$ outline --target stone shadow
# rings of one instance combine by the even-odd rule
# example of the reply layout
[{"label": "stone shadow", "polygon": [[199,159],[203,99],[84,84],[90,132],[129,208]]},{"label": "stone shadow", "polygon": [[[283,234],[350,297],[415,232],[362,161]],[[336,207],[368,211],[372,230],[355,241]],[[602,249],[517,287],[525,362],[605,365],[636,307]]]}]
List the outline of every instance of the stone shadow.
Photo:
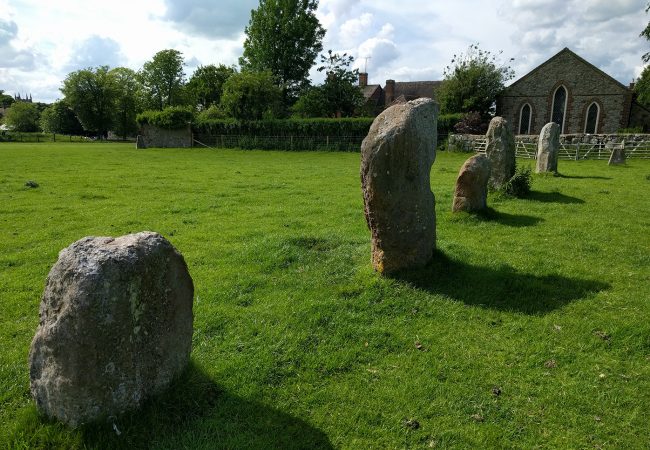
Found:
[{"label": "stone shadow", "polygon": [[146,402],[140,411],[124,414],[106,423],[85,426],[81,428],[84,448],[115,448],[134,449],[160,447],[169,448],[234,448],[333,449],[332,445],[326,435],[305,421],[263,404],[241,398],[222,389],[191,362],[190,365],[166,392]]},{"label": "stone shadow", "polygon": [[498,268],[475,266],[455,260],[439,250],[435,252],[433,260],[424,268],[396,273],[393,278],[410,284],[415,287],[434,294],[441,294],[466,304],[533,315],[543,315],[574,301],[603,290],[610,289],[610,285],[601,281],[567,277],[555,274],[542,276],[519,272],[506,264]]},{"label": "stone shadow", "polygon": [[546,203],[574,204],[583,204],[586,202],[579,198],[570,196],[557,192],[547,192],[531,191],[527,198],[531,200]]},{"label": "stone shadow", "polygon": [[505,226],[521,228],[522,227],[529,227],[534,226],[545,220],[539,217],[524,215],[514,215],[498,211],[490,207],[489,207],[481,211],[474,213],[475,216],[478,220],[488,222],[495,222]]},{"label": "stone shadow", "polygon": [[611,177],[599,176],[588,176],[570,175],[566,175],[559,173],[555,176],[559,178],[574,179],[584,179],[605,180],[609,180],[613,179]]}]

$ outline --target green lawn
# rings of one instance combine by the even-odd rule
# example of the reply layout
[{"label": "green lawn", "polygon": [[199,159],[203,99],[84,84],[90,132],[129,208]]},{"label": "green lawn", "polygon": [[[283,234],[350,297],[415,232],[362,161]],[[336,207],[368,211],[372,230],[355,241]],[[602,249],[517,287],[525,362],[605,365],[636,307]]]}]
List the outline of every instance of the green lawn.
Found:
[{"label": "green lawn", "polygon": [[[390,279],[379,278],[371,269],[369,235],[364,219],[359,177],[359,154],[160,149],[135,151],[132,145],[96,144],[0,144],[0,448],[406,448],[650,448],[650,161],[632,160],[624,167],[610,167],[603,161],[560,161],[561,177],[535,176],[532,196],[526,199],[489,198],[493,211],[481,217],[450,214],[453,188],[458,169],[469,155],[440,152],[432,170],[432,188],[437,200],[438,253],[431,266]],[[38,322],[38,307],[46,276],[61,249],[87,235],[120,235],[143,230],[159,231],[183,253],[195,283],[195,326],[191,367],[168,393],[149,402],[141,412],[120,417],[110,423],[70,431],[39,417],[29,395],[28,348]],[[36,189],[24,186],[27,179],[40,183]]]}]

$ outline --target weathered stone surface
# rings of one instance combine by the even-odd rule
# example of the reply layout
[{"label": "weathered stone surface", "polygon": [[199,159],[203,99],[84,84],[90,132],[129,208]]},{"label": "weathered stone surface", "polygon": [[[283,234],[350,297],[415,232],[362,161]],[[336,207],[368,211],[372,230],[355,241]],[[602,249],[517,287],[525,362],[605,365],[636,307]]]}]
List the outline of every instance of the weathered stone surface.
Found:
[{"label": "weathered stone surface", "polygon": [[136,140],[136,149],[144,149],[146,148],[146,144],[144,138],[145,137],[141,135],[137,135]]},{"label": "weathered stone surface", "polygon": [[374,121],[361,147],[361,178],[364,200],[365,217],[372,235],[372,265],[378,272],[386,274],[403,269],[425,265],[431,258],[435,249],[435,199],[430,187],[430,172],[435,158],[438,106],[432,99],[418,99],[407,103],[397,104],[385,110]]},{"label": "weathered stone surface", "polygon": [[452,208],[453,213],[461,211],[472,212],[483,210],[487,207],[487,184],[490,173],[490,165],[489,161],[485,155],[479,154],[468,159],[463,165],[460,170],[456,183]]},{"label": "weathered stone surface", "polygon": [[623,145],[617,145],[612,148],[612,152],[608,161],[608,165],[618,165],[626,163],[626,153]]},{"label": "weathered stone surface", "polygon": [[85,237],[61,251],[58,260],[49,273],[40,308],[40,323],[33,340],[29,355],[31,391],[39,411],[74,426],[117,414],[138,407],[146,397],[161,391],[184,369],[189,360],[193,327],[193,284],[183,258],[166,239],[157,233],[143,232],[115,238],[105,237]]},{"label": "weathered stone surface", "polygon": [[190,125],[179,129],[164,129],[152,125],[146,124],[141,126],[140,134],[143,146],[137,148],[188,148],[193,146],[193,138]]},{"label": "weathered stone surface", "polygon": [[494,189],[499,189],[512,178],[515,172],[515,167],[516,163],[515,158],[515,143],[513,134],[507,121],[501,117],[496,116],[491,121],[487,133],[486,154],[490,162],[491,173],[489,180],[489,186]]},{"label": "weathered stone surface", "polygon": [[538,141],[537,150],[536,173],[557,172],[558,156],[560,145],[560,128],[558,124],[554,122],[550,122],[543,127]]}]

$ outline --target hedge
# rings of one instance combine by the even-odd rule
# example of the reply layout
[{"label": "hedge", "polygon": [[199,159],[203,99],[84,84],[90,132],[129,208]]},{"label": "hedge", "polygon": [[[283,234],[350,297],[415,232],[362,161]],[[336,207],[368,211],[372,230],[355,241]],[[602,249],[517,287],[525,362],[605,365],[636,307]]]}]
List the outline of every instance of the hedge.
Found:
[{"label": "hedge", "polygon": [[192,122],[194,115],[191,109],[183,107],[168,107],[163,110],[151,110],[145,111],[137,115],[136,120],[140,126],[148,124],[165,129],[174,129],[185,128],[188,124]]}]

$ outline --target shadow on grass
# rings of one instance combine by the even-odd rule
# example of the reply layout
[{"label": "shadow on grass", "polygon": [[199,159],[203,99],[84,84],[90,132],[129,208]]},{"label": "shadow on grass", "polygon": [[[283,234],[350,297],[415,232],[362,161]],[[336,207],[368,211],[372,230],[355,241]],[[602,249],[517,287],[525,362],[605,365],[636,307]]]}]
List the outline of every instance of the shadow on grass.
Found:
[{"label": "shadow on grass", "polygon": [[559,178],[574,179],[584,179],[605,180],[609,180],[613,179],[611,177],[597,176],[588,176],[570,175],[566,175],[559,173],[556,176]]},{"label": "shadow on grass", "polygon": [[534,226],[543,221],[543,218],[524,215],[515,215],[497,211],[489,207],[484,210],[474,214],[478,220],[488,222],[495,222],[507,226],[520,228],[521,227],[527,227]]},{"label": "shadow on grass", "polygon": [[497,269],[471,265],[452,259],[441,251],[436,251],[433,261],[423,268],[401,272],[391,276],[395,279],[407,282],[415,287],[434,294],[442,294],[465,304],[535,315],[546,314],[571,302],[585,297],[596,292],[609,289],[610,285],[601,281],[570,278],[560,275],[545,275],[541,276],[517,272],[511,267],[505,265]]},{"label": "shadow on grass", "polygon": [[528,199],[544,203],[576,204],[583,204],[586,202],[579,198],[570,196],[557,192],[545,192],[531,191],[527,197]]},{"label": "shadow on grass", "polygon": [[169,449],[192,448],[220,449],[241,448],[278,448],[295,449],[300,448],[329,449],[333,448],[327,436],[321,431],[302,420],[262,404],[241,398],[223,390],[191,362],[189,367],[166,392],[148,401],[139,411],[124,414],[111,420],[70,430],[58,423],[46,422],[37,415],[35,409],[17,427],[23,440],[36,448],[56,448],[62,445],[67,448],[119,449],[136,449],[159,448]]}]

